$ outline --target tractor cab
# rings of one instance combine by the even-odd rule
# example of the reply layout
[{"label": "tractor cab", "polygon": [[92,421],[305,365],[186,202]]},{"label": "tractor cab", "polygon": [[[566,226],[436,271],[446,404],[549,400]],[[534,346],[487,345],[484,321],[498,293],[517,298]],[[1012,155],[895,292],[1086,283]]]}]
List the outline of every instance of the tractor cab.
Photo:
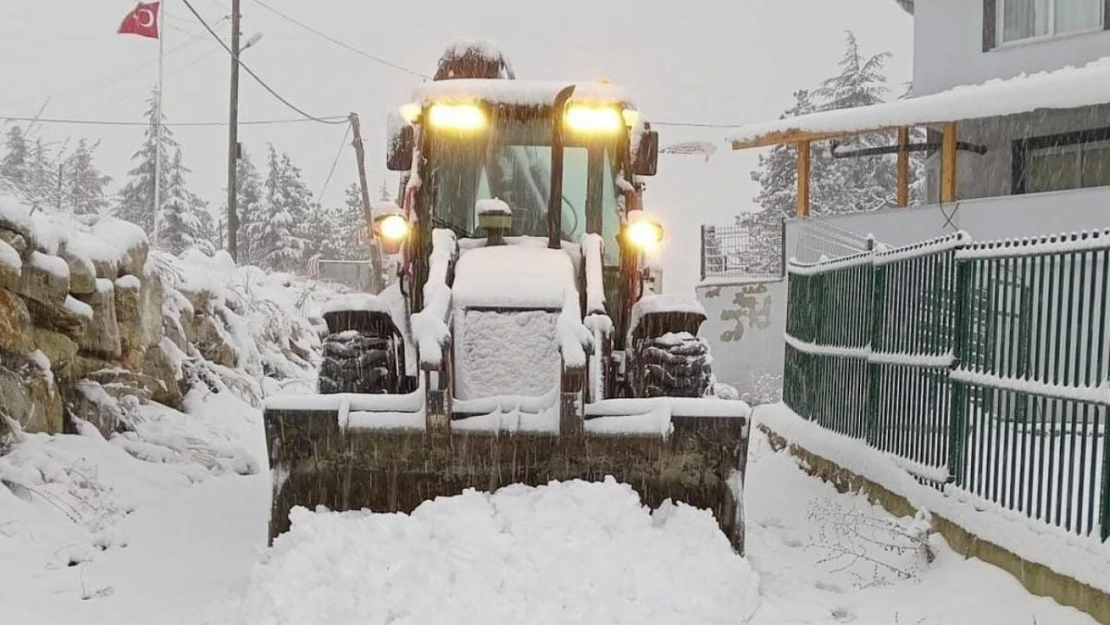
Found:
[{"label": "tractor cab", "polygon": [[625,235],[627,212],[639,206],[640,188],[636,177],[655,175],[659,140],[618,87],[603,83],[576,84],[492,79],[458,79],[432,82],[417,89],[412,102],[401,107],[399,123],[394,122],[387,153],[388,168],[404,172],[406,180],[405,208],[416,227],[410,238],[426,249],[413,248],[413,294],[419,295],[427,271],[419,261],[428,255],[432,229],[451,229],[458,239],[480,239],[490,236],[482,222],[483,200],[501,200],[508,206],[512,219],[503,236],[544,238],[553,247],[581,244],[585,234],[598,234],[603,242],[603,271],[607,313],[619,327],[628,314],[620,304],[630,299],[619,296],[622,283],[632,286],[641,254]]}]

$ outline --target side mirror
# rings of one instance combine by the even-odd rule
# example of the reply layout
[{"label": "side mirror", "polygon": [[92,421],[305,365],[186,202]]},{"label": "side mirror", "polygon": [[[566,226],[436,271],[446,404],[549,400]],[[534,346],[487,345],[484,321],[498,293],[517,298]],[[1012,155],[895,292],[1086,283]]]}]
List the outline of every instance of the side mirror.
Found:
[{"label": "side mirror", "polygon": [[657,171],[659,144],[659,136],[657,131],[651,130],[646,130],[641,133],[639,142],[636,151],[633,155],[633,173],[638,176],[654,176]]},{"label": "side mirror", "polygon": [[411,169],[415,142],[415,127],[402,120],[398,114],[392,114],[387,123],[389,130],[386,159],[387,169],[391,171],[407,171]]}]

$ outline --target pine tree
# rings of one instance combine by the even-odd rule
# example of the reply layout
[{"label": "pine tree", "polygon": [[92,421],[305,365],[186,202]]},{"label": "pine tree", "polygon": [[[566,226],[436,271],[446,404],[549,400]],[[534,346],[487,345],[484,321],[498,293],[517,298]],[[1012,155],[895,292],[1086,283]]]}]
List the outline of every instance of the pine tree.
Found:
[{"label": "pine tree", "polygon": [[[814,215],[871,211],[895,204],[896,157],[892,155],[828,159],[828,169],[811,181],[812,197],[814,201],[811,211]],[[829,110],[867,106],[881,103],[887,91],[884,65],[890,54],[885,52],[865,58],[853,33],[848,31],[845,50],[839,63],[840,73],[824,81],[814,94],[819,100],[818,110]],[[861,135],[843,143],[839,149],[847,151],[892,144],[888,132],[866,135]]]},{"label": "pine tree", "polygon": [[59,173],[58,158],[40,138],[35,141],[30,150],[26,169],[24,187],[24,199],[35,209],[42,209],[47,208],[60,209],[62,202],[59,185]]},{"label": "pine tree", "polygon": [[62,205],[76,214],[93,214],[102,212],[107,208],[108,204],[105,194],[105,188],[112,178],[101,173],[93,163],[93,155],[100,142],[90,145],[86,139],[80,139],[73,153],[65,159],[62,171],[63,176]]},{"label": "pine tree", "polygon": [[[757,169],[751,173],[752,179],[760,184],[760,193],[753,199],[764,211],[783,216],[793,216],[796,208],[797,188],[796,184],[797,160],[797,147],[793,144],[782,144],[774,146],[769,153],[759,155]],[[804,89],[794,92],[795,104],[781,115],[780,119],[813,113],[815,109],[809,91]],[[823,155],[820,150],[813,149],[811,153],[811,175],[823,169]]]},{"label": "pine tree", "polygon": [[[252,233],[257,231],[261,219],[262,201],[262,179],[245,148],[237,162],[236,187],[236,199],[239,224],[237,231],[237,240],[238,256],[240,260],[249,264],[260,264],[261,260],[257,255],[253,243]],[[226,215],[226,203],[221,215]],[[220,231],[226,230],[225,224]]]},{"label": "pine tree", "polygon": [[[145,131],[142,145],[132,158],[136,165],[128,173],[128,179],[119,195],[119,203],[115,213],[117,217],[139,225],[149,234],[153,235],[155,210],[154,202],[156,153],[162,161],[160,183],[162,189],[166,189],[168,178],[167,173],[170,156],[178,147],[171,131],[164,126],[165,116],[159,121],[157,107],[157,92],[155,91],[149,100],[146,115],[149,123]],[[159,141],[158,124],[163,123]]]},{"label": "pine tree", "polygon": [[207,204],[187,189],[186,177],[189,171],[183,164],[181,150],[177,149],[168,167],[167,184],[164,190],[158,246],[176,255],[192,247],[209,254],[214,252],[211,214],[207,212]]},{"label": "pine tree", "polygon": [[29,148],[22,127],[13,124],[8,130],[5,136],[5,153],[0,162],[0,176],[15,190],[21,193],[25,193],[26,189],[27,170],[29,157]]},{"label": "pine tree", "polygon": [[262,189],[263,193],[260,218],[252,224],[251,233],[253,252],[263,266],[278,270],[292,270],[305,256],[311,203],[311,194],[301,179],[301,173],[285,152],[279,155],[276,149],[270,144],[267,176]]}]

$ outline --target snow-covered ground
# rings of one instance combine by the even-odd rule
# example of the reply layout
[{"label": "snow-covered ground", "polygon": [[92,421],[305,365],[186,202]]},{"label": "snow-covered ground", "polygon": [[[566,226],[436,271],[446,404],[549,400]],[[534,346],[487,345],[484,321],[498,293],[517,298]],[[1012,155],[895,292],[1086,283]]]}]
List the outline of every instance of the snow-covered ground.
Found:
[{"label": "snow-covered ground", "polygon": [[[117,445],[89,436],[27,437],[5,461],[39,471],[46,479],[27,501],[0,487],[0,611],[6,624],[251,623],[465,623],[528,622],[545,623],[693,623],[931,625],[1040,623],[1090,625],[1095,621],[1080,612],[1025,593],[1016,580],[989,565],[961,558],[934,536],[925,536],[923,519],[894,519],[859,496],[843,495],[800,470],[792,456],[774,452],[761,434],[753,438],[746,495],[749,553],[747,562],[731,554],[707,513],[682,507],[652,514],[640,508],[630,490],[615,484],[573,484],[507,489],[492,497],[474,493],[429,504],[411,516],[299,512],[293,529],[271,553],[265,547],[269,492],[269,474],[238,475],[235,453],[227,452],[221,465],[201,457],[157,464],[137,459]],[[202,397],[186,425],[165,414],[164,428],[206,439],[210,448],[236,444],[263,463],[259,412],[226,393]]]}]

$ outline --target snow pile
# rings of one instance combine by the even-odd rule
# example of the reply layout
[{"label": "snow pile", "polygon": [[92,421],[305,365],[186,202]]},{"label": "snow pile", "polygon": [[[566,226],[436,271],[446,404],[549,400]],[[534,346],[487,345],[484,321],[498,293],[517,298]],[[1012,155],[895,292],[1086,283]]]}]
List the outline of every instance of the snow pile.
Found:
[{"label": "snow pile", "polygon": [[975,496],[952,485],[946,485],[942,491],[919,483],[903,463],[859,440],[827,430],[799,416],[784,405],[763,407],[756,412],[757,423],[767,426],[777,434],[813,453],[904,497],[914,506],[950,520],[979,538],[995,544],[1031,562],[1042,564],[1056,572],[1106,592],[1110,592],[1110,545],[1098,543],[1097,539],[1077,536],[1063,529],[1027,517]]},{"label": "snow pile", "polygon": [[604,483],[556,482],[539,488],[509,486],[492,495],[472,491],[423,504],[410,515],[360,512],[315,514],[300,507],[292,510],[292,531],[278,538],[271,553],[254,571],[249,589],[210,624],[296,623],[302,625],[401,623],[467,625],[604,623],[608,625],[658,623],[702,625],[743,623],[757,610],[759,580],[746,561],[733,553],[710,512],[668,504],[653,513],[643,507],[633,490],[610,479]]}]

